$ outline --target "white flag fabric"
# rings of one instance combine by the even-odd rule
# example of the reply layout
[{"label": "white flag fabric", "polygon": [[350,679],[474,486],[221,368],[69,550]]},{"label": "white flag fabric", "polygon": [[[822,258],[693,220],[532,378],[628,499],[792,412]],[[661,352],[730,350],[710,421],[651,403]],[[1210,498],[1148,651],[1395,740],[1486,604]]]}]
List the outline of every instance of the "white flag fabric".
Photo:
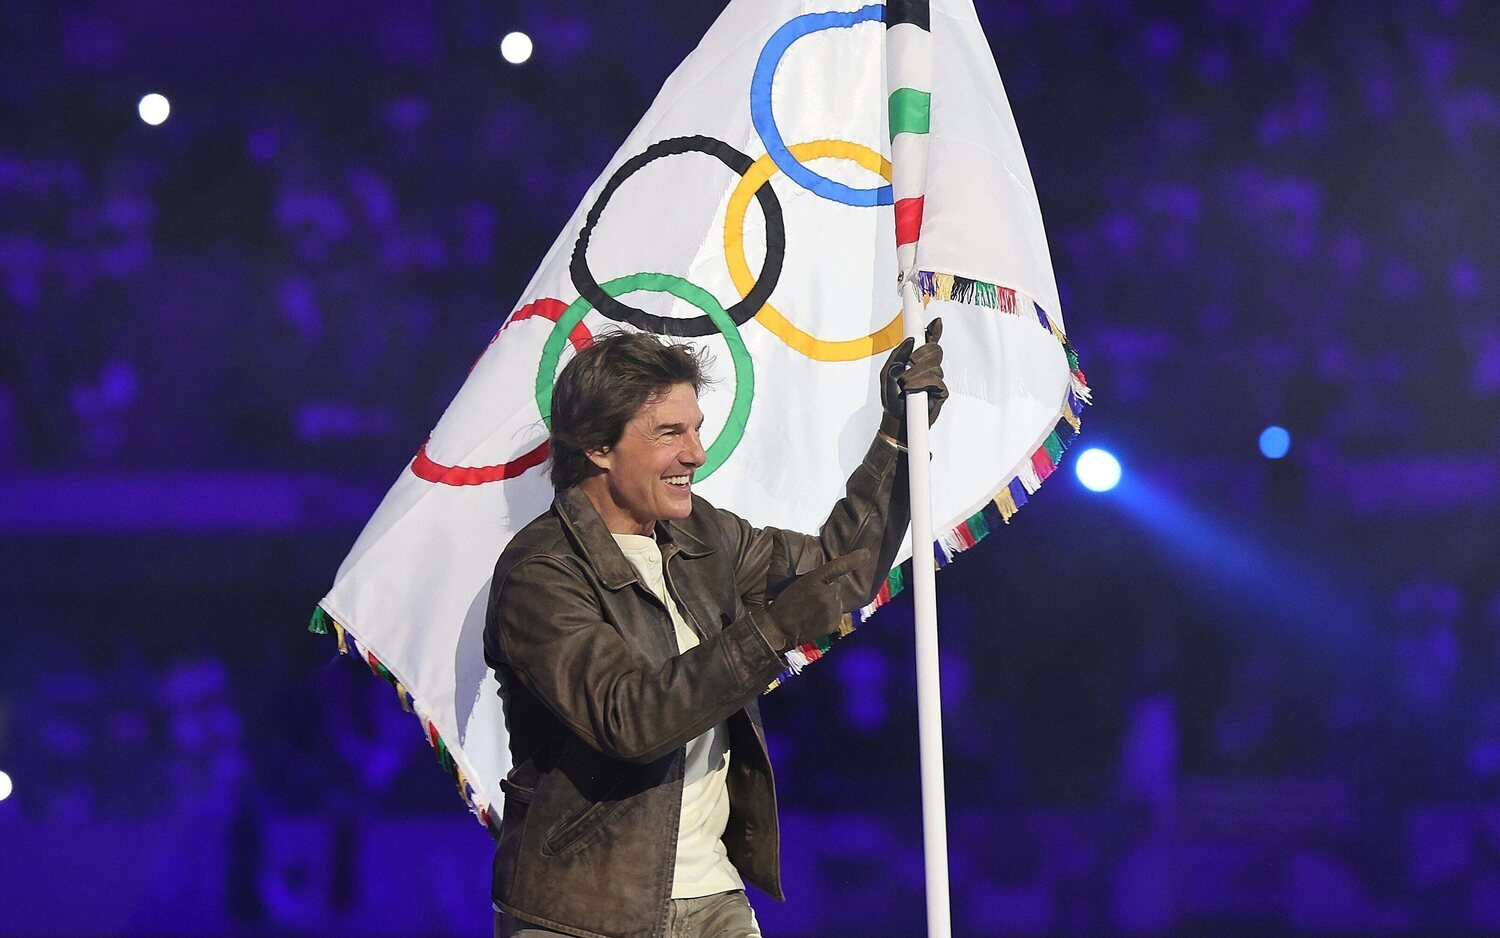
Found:
[{"label": "white flag fabric", "polygon": [[[546,424],[554,377],[574,352],[607,329],[643,330],[708,347],[716,384],[702,396],[708,460],[694,481],[703,497],[758,524],[815,532],[872,439],[881,415],[876,371],[903,335],[897,278],[913,279],[932,315],[942,315],[949,400],[932,432],[935,559],[942,565],[1011,515],[1054,469],[1089,394],[1066,339],[1039,208],[1016,126],[971,0],[892,0],[887,4],[734,0],[677,70],[586,196],[427,441],[398,478],[346,558],[312,620],[398,688],[474,812],[486,823],[510,763],[496,681],[482,659],[482,630],[493,564],[514,533],[549,507],[553,494],[546,473]],[[927,43],[932,65],[910,73],[931,88],[901,84],[901,58]],[[788,670],[798,670],[828,649],[828,641],[791,652]],[[901,588],[906,574],[899,566],[860,620]],[[892,174],[908,152],[926,161],[925,173]]]}]

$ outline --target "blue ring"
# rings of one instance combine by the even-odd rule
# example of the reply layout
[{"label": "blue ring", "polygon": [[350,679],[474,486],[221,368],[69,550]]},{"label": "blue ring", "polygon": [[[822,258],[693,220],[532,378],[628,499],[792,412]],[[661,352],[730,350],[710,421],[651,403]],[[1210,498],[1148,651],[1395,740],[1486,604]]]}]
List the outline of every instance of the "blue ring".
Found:
[{"label": "blue ring", "polygon": [[750,107],[753,124],[773,161],[785,176],[803,188],[829,200],[860,207],[894,204],[893,191],[889,184],[874,188],[856,188],[835,181],[813,171],[797,160],[784,143],[772,111],[772,83],[781,59],[793,42],[811,33],[831,28],[847,28],[863,22],[883,22],[884,4],[872,4],[852,12],[834,12],[805,14],[794,18],[783,25],[773,34],[760,53],[751,82]]}]

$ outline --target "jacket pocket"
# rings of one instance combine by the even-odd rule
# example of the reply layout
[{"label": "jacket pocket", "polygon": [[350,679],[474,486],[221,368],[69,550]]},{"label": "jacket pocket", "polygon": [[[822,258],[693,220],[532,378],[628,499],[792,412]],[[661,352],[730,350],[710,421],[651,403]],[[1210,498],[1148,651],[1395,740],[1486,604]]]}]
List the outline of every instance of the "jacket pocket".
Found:
[{"label": "jacket pocket", "polygon": [[619,811],[624,804],[628,778],[620,778],[601,795],[577,811],[561,820],[549,830],[543,842],[542,853],[549,856],[564,856],[581,848],[592,834]]},{"label": "jacket pocket", "polygon": [[514,886],[533,789],[518,786],[507,779],[501,779],[500,785],[504,798],[500,825],[492,871],[494,896],[509,900]]},{"label": "jacket pocket", "polygon": [[507,778],[501,778],[499,786],[505,797],[505,804],[509,805],[512,801],[524,805],[529,805],[534,794],[534,788],[521,786]]}]

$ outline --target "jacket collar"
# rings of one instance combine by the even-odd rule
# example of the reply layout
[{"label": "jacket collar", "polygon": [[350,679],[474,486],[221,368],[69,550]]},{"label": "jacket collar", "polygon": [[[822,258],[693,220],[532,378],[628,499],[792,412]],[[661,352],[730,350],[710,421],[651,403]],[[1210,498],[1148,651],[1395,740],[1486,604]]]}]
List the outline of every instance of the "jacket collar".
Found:
[{"label": "jacket collar", "polygon": [[554,506],[570,537],[586,561],[608,589],[616,590],[637,581],[636,571],[626,559],[590,500],[574,486],[555,494]]},{"label": "jacket collar", "polygon": [[[616,590],[638,581],[636,572],[624,555],[589,498],[575,487],[569,487],[555,495],[554,507],[575,545],[607,588]],[[678,522],[658,521],[656,525],[656,539],[664,546],[671,544],[684,556],[699,557],[712,553],[713,549],[685,530]]]},{"label": "jacket collar", "polygon": [[[688,557],[699,557],[713,553],[714,549],[689,532],[681,522],[669,521],[659,521],[657,524],[658,540],[663,543],[671,543],[675,545],[678,552]],[[700,505],[700,500],[694,496],[694,510],[709,510],[707,505]]]}]

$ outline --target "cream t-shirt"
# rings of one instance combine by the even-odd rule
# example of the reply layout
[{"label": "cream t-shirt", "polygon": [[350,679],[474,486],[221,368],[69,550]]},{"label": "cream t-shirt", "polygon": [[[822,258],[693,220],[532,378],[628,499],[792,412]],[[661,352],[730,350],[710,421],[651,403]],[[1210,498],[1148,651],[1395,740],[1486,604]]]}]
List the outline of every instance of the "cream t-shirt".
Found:
[{"label": "cream t-shirt", "polygon": [[[727,724],[721,723],[687,744],[672,899],[694,898],[744,888],[740,875],[728,858],[722,839],[729,815],[727,783],[729,755]],[[653,537],[613,533],[613,537],[643,583],[667,608],[673,623],[679,654],[699,645],[698,638],[667,591],[661,551]]]}]

